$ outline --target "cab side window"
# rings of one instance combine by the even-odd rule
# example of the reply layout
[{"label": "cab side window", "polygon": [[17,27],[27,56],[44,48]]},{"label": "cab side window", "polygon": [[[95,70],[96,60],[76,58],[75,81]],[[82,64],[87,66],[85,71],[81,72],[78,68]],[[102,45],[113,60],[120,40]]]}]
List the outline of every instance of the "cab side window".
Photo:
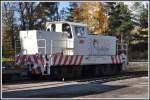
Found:
[{"label": "cab side window", "polygon": [[51,31],[54,32],[56,31],[56,26],[57,25],[53,24],[51,26]]},{"label": "cab side window", "polygon": [[62,25],[62,32],[68,33],[67,34],[68,38],[72,38],[71,28],[69,24],[66,23]]},{"label": "cab side window", "polygon": [[79,26],[75,26],[75,34],[79,37],[84,35],[85,33],[84,27]]},{"label": "cab side window", "polygon": [[48,28],[47,31],[50,31],[50,28]]}]

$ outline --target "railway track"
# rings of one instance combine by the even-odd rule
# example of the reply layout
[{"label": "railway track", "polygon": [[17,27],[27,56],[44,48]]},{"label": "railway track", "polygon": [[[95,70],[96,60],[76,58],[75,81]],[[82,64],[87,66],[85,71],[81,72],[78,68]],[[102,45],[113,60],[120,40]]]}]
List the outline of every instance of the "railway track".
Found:
[{"label": "railway track", "polygon": [[55,87],[59,86],[68,85],[82,83],[88,82],[103,83],[113,81],[126,79],[139,77],[148,76],[148,71],[138,71],[136,72],[124,72],[120,74],[116,75],[112,75],[112,76],[110,75],[98,77],[82,79],[77,79],[73,80],[69,79],[71,80],[59,81],[42,80],[38,81],[28,80],[22,82],[22,81],[14,83],[13,84],[9,83],[3,84],[2,88],[3,87],[2,91],[3,89],[3,92],[11,91],[24,90],[33,89],[40,88]]},{"label": "railway track", "polygon": [[87,81],[93,81],[102,83],[112,81],[121,80],[126,79],[139,77],[148,76],[148,71],[137,71],[135,72],[123,72],[117,75],[111,75],[113,76],[109,75],[108,75],[96,78],[85,79],[81,80],[77,80],[78,82]]}]

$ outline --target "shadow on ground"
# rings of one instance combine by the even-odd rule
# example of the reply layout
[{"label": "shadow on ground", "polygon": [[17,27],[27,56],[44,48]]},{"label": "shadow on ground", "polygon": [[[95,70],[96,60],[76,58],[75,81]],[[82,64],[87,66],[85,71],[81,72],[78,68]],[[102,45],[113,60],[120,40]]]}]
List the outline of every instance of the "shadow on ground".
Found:
[{"label": "shadow on ground", "polygon": [[3,98],[70,98],[82,96],[97,94],[102,93],[109,91],[115,90],[127,87],[128,86],[122,86],[106,85],[101,83],[93,82],[85,82],[87,83],[77,84],[73,84],[61,86],[45,88],[40,89],[24,90],[15,91],[7,92],[3,92]]}]

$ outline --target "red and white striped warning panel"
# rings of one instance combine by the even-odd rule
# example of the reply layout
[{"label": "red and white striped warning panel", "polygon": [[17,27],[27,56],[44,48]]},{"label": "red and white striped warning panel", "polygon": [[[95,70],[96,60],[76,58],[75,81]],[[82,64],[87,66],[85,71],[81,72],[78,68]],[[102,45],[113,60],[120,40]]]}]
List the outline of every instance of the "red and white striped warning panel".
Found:
[{"label": "red and white striped warning panel", "polygon": [[111,57],[112,61],[112,64],[121,64],[122,62],[122,57],[120,55],[116,55]]},{"label": "red and white striped warning panel", "polygon": [[53,55],[53,65],[81,65],[83,61],[83,55]]},{"label": "red and white striped warning panel", "polygon": [[21,64],[23,62],[33,62],[33,63],[45,65],[46,61],[42,56],[43,55],[20,55],[16,57],[16,64]]}]

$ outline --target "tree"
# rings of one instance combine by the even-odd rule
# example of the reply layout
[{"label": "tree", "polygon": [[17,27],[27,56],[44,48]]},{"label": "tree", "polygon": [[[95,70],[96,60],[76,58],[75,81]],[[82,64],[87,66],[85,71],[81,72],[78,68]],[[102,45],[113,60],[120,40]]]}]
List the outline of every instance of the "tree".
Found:
[{"label": "tree", "polygon": [[135,2],[131,7],[133,15],[132,14],[132,19],[134,19],[136,23],[136,25],[137,25],[143,28],[147,28],[148,26],[148,5],[147,3],[144,7],[144,4],[140,2]]},{"label": "tree", "polygon": [[3,50],[3,56],[8,56],[8,54],[12,55],[14,53],[12,52],[14,48],[15,43],[14,45],[15,37],[13,36],[17,35],[15,33],[16,27],[17,27],[15,23],[15,18],[13,17],[15,17],[13,8],[15,7],[8,2],[3,2],[2,5],[3,10],[2,11],[2,42],[3,46],[2,44],[3,48],[2,46]]},{"label": "tree", "polygon": [[[6,54],[4,53],[5,51],[7,55],[8,53],[8,49],[15,49],[15,40],[17,40],[19,36],[19,31],[22,30],[26,30],[41,29],[45,29],[45,23],[46,21],[57,20],[59,16],[58,11],[58,3],[54,2],[46,2],[48,3],[40,2],[41,3],[37,2],[3,2],[2,5],[3,12],[2,13],[2,23],[3,31],[2,35],[3,47],[3,54]],[[8,41],[10,42],[5,42]],[[7,46],[9,45],[10,47]]]},{"label": "tree", "polygon": [[145,8],[144,5],[142,11],[140,14],[140,24],[142,28],[148,28],[148,3]]},{"label": "tree", "polygon": [[38,5],[40,5],[41,9],[43,12],[46,20],[49,21],[55,21],[59,19],[58,6],[59,3],[57,2],[42,2]]},{"label": "tree", "polygon": [[143,59],[147,60],[148,58],[148,2],[145,6],[142,2],[134,2],[131,8],[132,10],[132,20],[134,20],[134,26],[135,26],[133,31],[131,33],[132,40],[130,41],[129,50],[130,50],[129,53],[133,60],[134,59]]},{"label": "tree", "polygon": [[13,17],[15,17],[13,8],[15,7],[8,2],[4,2],[3,5],[2,17],[3,21],[2,19],[3,32],[3,36],[2,34],[3,38],[3,41],[7,41],[6,40],[11,42],[12,43],[11,47],[14,48],[14,44],[13,44],[15,32],[13,32],[17,29],[15,29],[16,27],[15,20],[17,20]]},{"label": "tree", "polygon": [[108,20],[109,24],[108,22],[108,28],[109,26],[108,31],[109,35],[114,35],[118,36],[121,40],[123,42],[129,42],[130,37],[130,33],[134,26],[133,27],[133,23],[131,17],[131,11],[129,10],[127,5],[123,5],[125,4],[123,2],[115,3],[109,2],[111,3],[107,2],[105,6],[107,7],[107,12],[109,16]]},{"label": "tree", "polygon": [[71,7],[67,8],[67,19],[65,20],[71,21],[78,22],[77,18],[78,20],[77,16],[78,17],[80,13],[79,7],[79,3],[75,2],[70,2],[70,5],[69,6]]},{"label": "tree", "polygon": [[132,43],[136,43],[143,42],[148,43],[148,5],[147,3],[145,7],[141,2],[135,2],[131,8],[133,9],[131,10],[135,12],[133,14],[134,16],[132,17],[136,17],[135,22],[136,22],[134,30],[132,32]]},{"label": "tree", "polygon": [[67,18],[72,20],[71,21],[77,22],[81,22],[87,24],[90,32],[92,33],[99,34],[103,32],[105,32],[105,31],[107,28],[107,17],[104,12],[103,10],[103,6],[102,3],[97,2],[91,3],[87,2],[83,2],[81,3],[80,4],[80,5],[76,3],[74,3],[70,4],[71,8],[70,7],[70,12],[71,12],[69,17]]},{"label": "tree", "polygon": [[20,2],[18,3],[19,7],[18,12],[20,13],[21,29],[25,30],[26,29],[44,29],[45,25],[46,20],[47,21],[51,21],[58,20],[59,15],[58,12],[58,3],[54,2],[45,2],[47,3],[43,2],[38,3],[36,2]]}]

